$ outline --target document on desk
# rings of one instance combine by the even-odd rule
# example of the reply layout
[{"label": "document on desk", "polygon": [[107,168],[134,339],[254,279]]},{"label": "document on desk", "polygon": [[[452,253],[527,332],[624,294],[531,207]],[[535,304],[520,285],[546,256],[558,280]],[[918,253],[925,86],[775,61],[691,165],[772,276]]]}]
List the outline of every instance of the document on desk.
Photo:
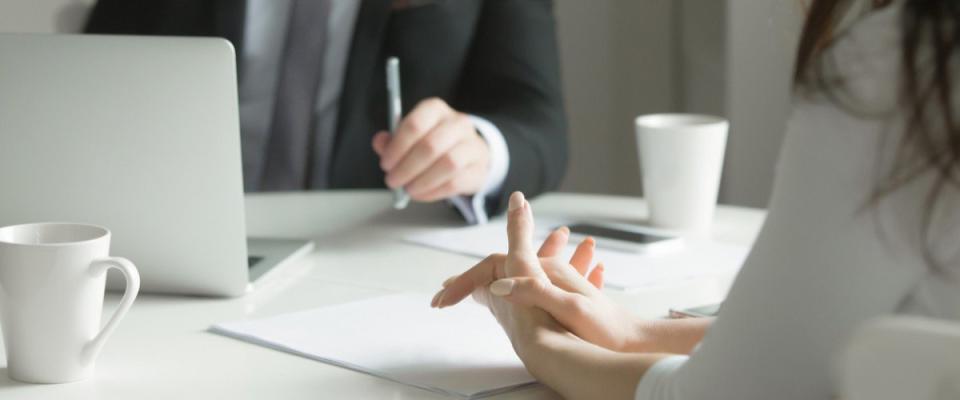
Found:
[{"label": "document on desk", "polygon": [[[735,274],[742,265],[749,251],[749,246],[728,244],[705,239],[685,241],[679,249],[648,254],[628,252],[604,248],[602,238],[596,238],[598,245],[593,262],[603,262],[605,269],[605,286],[620,290],[631,290],[675,284],[679,282]],[[503,220],[479,226],[456,228],[447,228],[415,234],[404,238],[406,242],[469,256],[481,258],[493,253],[505,253],[507,249],[506,224]],[[545,239],[551,228],[562,225],[566,221],[542,219],[537,219],[536,241],[540,242]],[[576,243],[570,243],[562,256],[569,258],[573,253]]]},{"label": "document on desk", "polygon": [[430,296],[407,294],[398,294],[255,320],[223,323],[210,327],[212,332],[248,342],[440,393],[470,399],[475,399],[499,394],[535,383],[516,355],[507,337],[488,310],[469,299],[459,305],[441,310],[429,308]]}]

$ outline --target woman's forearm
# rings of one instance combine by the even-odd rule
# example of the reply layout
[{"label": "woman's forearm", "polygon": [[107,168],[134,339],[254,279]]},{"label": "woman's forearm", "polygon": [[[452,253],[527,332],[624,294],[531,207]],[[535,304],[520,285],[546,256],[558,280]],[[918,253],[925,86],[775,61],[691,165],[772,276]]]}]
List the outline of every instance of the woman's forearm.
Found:
[{"label": "woman's forearm", "polygon": [[655,363],[669,354],[620,353],[601,348],[568,334],[550,334],[544,335],[529,346],[522,356],[527,367],[538,380],[560,393],[566,399],[633,399],[636,387],[645,372]]},{"label": "woman's forearm", "polygon": [[684,319],[652,320],[637,320],[636,325],[637,338],[623,350],[626,352],[639,353],[658,353],[689,354],[702,340],[708,328],[712,325],[714,318],[688,318]]}]

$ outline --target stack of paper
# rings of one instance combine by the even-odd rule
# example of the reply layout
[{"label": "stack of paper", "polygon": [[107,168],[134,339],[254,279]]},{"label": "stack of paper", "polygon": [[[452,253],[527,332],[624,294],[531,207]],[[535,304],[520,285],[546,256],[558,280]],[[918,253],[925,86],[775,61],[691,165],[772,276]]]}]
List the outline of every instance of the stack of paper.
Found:
[{"label": "stack of paper", "polygon": [[535,383],[518,358],[505,334],[488,310],[468,299],[459,305],[441,310],[430,309],[428,296],[405,294],[384,297],[255,320],[216,324],[211,328],[213,332],[301,356],[444,394],[473,399],[494,395]]},{"label": "stack of paper", "polygon": [[[612,288],[625,290],[664,285],[671,285],[683,281],[709,278],[718,276],[735,274],[744,262],[749,250],[748,246],[726,244],[710,240],[686,240],[680,249],[646,254],[620,251],[604,248],[603,238],[596,238],[598,245],[594,261],[603,263],[605,267],[605,285]],[[493,253],[505,253],[507,249],[506,226],[502,221],[471,227],[441,229],[409,236],[403,239],[408,242],[450,252],[481,258]],[[549,228],[561,225],[561,221],[550,221],[539,218],[535,241],[540,242],[547,236]],[[568,257],[573,253],[576,243],[570,243],[563,256]]]}]

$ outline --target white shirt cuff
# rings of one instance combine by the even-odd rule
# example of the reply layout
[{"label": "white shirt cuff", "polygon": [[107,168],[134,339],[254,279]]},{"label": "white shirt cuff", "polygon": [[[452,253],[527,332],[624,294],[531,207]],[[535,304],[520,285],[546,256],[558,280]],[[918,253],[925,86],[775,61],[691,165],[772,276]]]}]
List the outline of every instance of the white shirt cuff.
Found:
[{"label": "white shirt cuff", "polygon": [[690,356],[682,355],[674,355],[662,359],[658,361],[648,369],[641,379],[637,387],[635,394],[635,400],[662,400],[677,399],[679,395],[675,392],[676,388],[672,384],[673,378],[678,370],[687,362]]},{"label": "white shirt cuff", "polygon": [[490,165],[485,183],[481,191],[473,195],[456,196],[449,199],[465,218],[468,224],[483,224],[487,222],[488,218],[485,207],[486,200],[498,196],[505,181],[509,168],[509,153],[506,142],[501,131],[492,123],[488,120],[474,115],[469,115],[477,131],[486,142],[490,151]]}]

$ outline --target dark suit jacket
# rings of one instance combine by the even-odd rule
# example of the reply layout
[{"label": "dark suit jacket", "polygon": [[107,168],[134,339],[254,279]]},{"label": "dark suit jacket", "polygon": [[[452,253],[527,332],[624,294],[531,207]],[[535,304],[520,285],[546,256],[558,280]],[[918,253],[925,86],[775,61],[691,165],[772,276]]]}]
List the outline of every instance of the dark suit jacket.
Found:
[{"label": "dark suit jacket", "polygon": [[[392,0],[363,0],[355,27],[340,104],[330,181],[332,188],[384,187],[384,174],[371,147],[373,133],[387,128],[386,89],[383,67],[387,56],[396,55],[403,60],[403,102],[406,112],[424,98],[435,96],[442,98],[458,110],[487,118],[502,131],[509,148],[510,166],[501,198],[488,203],[488,211],[494,213],[503,209],[510,191],[522,190],[530,196],[556,188],[565,172],[567,155],[566,123],[561,94],[552,0],[440,0],[422,6],[392,11]],[[85,31],[92,33],[192,36],[219,36],[230,40],[237,49],[242,48],[245,2],[241,0],[100,0],[90,15]]]}]

